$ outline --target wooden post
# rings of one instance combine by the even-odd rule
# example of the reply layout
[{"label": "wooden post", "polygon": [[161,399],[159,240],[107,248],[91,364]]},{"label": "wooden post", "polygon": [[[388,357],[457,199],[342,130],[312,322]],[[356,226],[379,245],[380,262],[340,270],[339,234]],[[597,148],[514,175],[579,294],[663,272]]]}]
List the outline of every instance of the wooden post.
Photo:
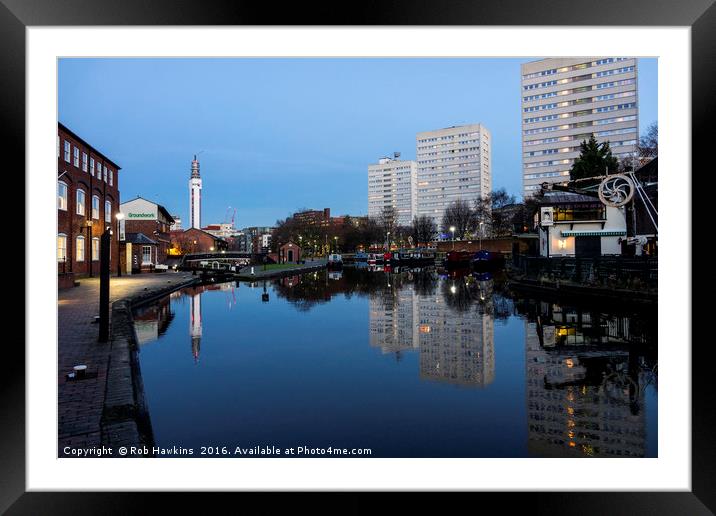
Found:
[{"label": "wooden post", "polygon": [[100,241],[100,278],[99,313],[99,333],[98,342],[106,342],[109,340],[109,294],[110,272],[110,253],[111,233],[110,229],[106,229],[102,235]]}]

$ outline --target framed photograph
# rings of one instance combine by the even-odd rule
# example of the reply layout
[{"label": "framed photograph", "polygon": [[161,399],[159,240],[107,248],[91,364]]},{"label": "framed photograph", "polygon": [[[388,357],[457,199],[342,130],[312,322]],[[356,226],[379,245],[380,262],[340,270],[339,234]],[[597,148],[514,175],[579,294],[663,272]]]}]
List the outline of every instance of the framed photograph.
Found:
[{"label": "framed photograph", "polygon": [[[711,514],[714,509],[713,395],[707,379],[708,345],[693,345],[692,274],[692,162],[705,154],[713,105],[716,9],[709,0],[653,5],[647,1],[555,4],[454,3],[431,7],[404,2],[352,6],[350,17],[314,6],[265,7],[243,2],[109,2],[0,0],[3,112],[10,131],[5,143],[13,169],[25,171],[25,287],[27,298],[25,349],[10,345],[7,374],[0,507],[9,514],[136,512],[157,492],[348,491],[459,491],[488,496],[513,509],[524,503],[541,513]],[[668,197],[658,204],[659,164]],[[44,174],[54,166],[58,177],[53,185]]]}]

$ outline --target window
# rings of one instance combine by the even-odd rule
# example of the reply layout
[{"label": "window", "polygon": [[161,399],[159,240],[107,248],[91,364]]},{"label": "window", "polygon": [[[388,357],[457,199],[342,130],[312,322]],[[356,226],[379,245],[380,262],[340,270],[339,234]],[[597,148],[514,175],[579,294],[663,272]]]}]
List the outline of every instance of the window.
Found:
[{"label": "window", "polygon": [[109,177],[109,185],[112,186],[113,186],[113,172],[110,168],[108,171]]},{"label": "window", "polygon": [[85,214],[85,194],[84,190],[78,189],[76,192],[76,214],[84,216]]},{"label": "window", "polygon": [[104,166],[104,181],[107,182],[108,178],[108,171],[106,166]]},{"label": "window", "polygon": [[92,198],[92,219],[99,220],[99,197],[95,195]]},{"label": "window", "polygon": [[68,163],[70,163],[70,143],[67,139],[64,142],[64,160]]},{"label": "window", "polygon": [[57,139],[57,156],[59,159],[60,153],[60,138],[58,134]]},{"label": "window", "polygon": [[95,174],[95,162],[94,158],[90,158],[90,162],[89,169],[91,175],[94,176]]},{"label": "window", "polygon": [[62,262],[66,260],[67,256],[67,237],[64,233],[59,233],[57,239],[57,257],[58,261]]},{"label": "window", "polygon": [[86,172],[88,171],[88,157],[87,153],[82,152],[82,170]]},{"label": "window", "polygon": [[102,174],[101,165],[98,161],[96,164],[97,174],[96,174],[98,179],[101,180],[102,178]]},{"label": "window", "polygon": [[589,220],[606,220],[606,215],[605,206],[601,203],[585,203],[583,204],[563,205],[555,207],[554,214],[554,221],[560,221]]},{"label": "window", "polygon": [[110,201],[105,201],[105,208],[104,206],[105,212],[105,222],[107,222],[111,223],[112,219],[112,206]]},{"label": "window", "polygon": [[97,261],[99,260],[100,240],[98,237],[94,237],[93,239],[92,237],[92,261]]},{"label": "window", "polygon": [[151,246],[142,246],[142,264],[151,264]]},{"label": "window", "polygon": [[58,209],[63,210],[67,210],[67,201],[68,189],[67,184],[61,181],[58,181]]},{"label": "window", "polygon": [[74,146],[73,153],[73,161],[74,166],[79,168],[79,148],[75,147]]},{"label": "window", "polygon": [[76,236],[76,261],[80,262],[84,262],[85,250],[85,240],[84,236]]}]

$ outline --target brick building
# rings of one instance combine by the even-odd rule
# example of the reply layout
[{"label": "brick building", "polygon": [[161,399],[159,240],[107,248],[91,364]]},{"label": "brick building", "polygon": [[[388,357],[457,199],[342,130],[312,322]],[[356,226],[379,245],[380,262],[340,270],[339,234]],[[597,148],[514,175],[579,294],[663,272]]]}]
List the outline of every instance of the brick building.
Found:
[{"label": "brick building", "polygon": [[[125,234],[140,234],[153,241],[156,248],[147,262],[145,254],[143,261],[148,265],[165,264],[171,243],[170,228],[175,221],[164,206],[158,204],[138,196],[134,199],[120,204],[120,210],[124,216],[123,222],[125,229]],[[122,261],[134,254],[132,248],[134,244],[127,239],[124,246],[125,256]]]},{"label": "brick building", "polygon": [[184,231],[171,231],[171,245],[174,250],[172,254],[180,255],[192,253],[197,253],[212,252],[224,250],[228,250],[228,242],[224,239],[213,235],[203,230],[196,228],[191,228]]},{"label": "brick building", "polygon": [[322,210],[310,210],[299,212],[293,214],[293,219],[301,224],[316,225],[328,225],[331,219],[330,212],[330,208],[325,208]]},{"label": "brick building", "polygon": [[113,228],[113,232],[110,250],[110,270],[115,273],[117,261],[119,257],[118,234],[116,230],[116,215],[119,211],[120,196],[118,187],[120,167],[109,158],[62,124],[58,122],[57,143],[57,177],[58,205],[57,251],[59,282],[61,286],[70,286],[76,277],[99,275],[100,238],[106,228]]}]

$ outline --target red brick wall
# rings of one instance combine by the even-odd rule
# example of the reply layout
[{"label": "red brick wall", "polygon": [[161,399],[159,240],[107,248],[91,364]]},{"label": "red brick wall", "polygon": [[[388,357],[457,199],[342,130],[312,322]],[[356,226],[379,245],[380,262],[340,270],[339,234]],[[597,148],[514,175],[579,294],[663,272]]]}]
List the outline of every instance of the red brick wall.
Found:
[{"label": "red brick wall", "polygon": [[[482,239],[482,249],[493,252],[512,253],[512,248],[513,242],[519,242],[511,237],[506,238]],[[465,250],[473,252],[480,250],[480,241],[479,239],[471,241],[454,241],[454,250]],[[438,241],[437,246],[438,252],[448,252],[453,249],[453,242],[449,240],[447,241]],[[525,241],[519,240],[520,252],[526,252],[528,246]]]},{"label": "red brick wall", "polygon": [[212,252],[210,247],[214,247],[214,251],[219,251],[228,247],[226,241],[220,240],[205,232],[195,228],[191,228],[183,232],[174,232],[171,234],[172,240],[184,253],[189,253]]},{"label": "red brick wall", "polygon": [[[112,227],[113,232],[110,256],[111,256],[110,270],[115,274],[118,255],[118,237],[116,215],[119,211],[120,197],[118,186],[119,172],[116,165],[78,138],[58,126],[59,150],[57,170],[58,180],[67,184],[67,210],[58,209],[58,234],[63,233],[67,236],[67,260],[64,266],[67,272],[71,272],[77,277],[83,277],[89,274],[90,264],[94,275],[99,275],[99,261],[91,260],[92,238],[99,238],[105,230],[105,201],[111,202],[111,222],[106,224]],[[94,219],[89,234],[86,222],[92,218],[92,195],[99,196],[99,210],[98,219]],[[76,238],[79,234],[85,237],[84,261],[80,261],[76,255]],[[77,214],[77,189],[85,190],[84,215]],[[65,161],[64,154],[65,140],[70,143],[70,162]],[[74,148],[79,150],[78,166],[74,166]],[[83,170],[83,153],[87,153],[87,171]],[[95,172],[94,177],[89,170],[91,160],[95,161]],[[109,185],[109,170],[113,174],[113,185]],[[104,180],[104,166],[108,169],[107,181]],[[101,166],[101,178],[97,174],[97,164]],[[58,264],[61,271],[63,264]]]},{"label": "red brick wall", "polygon": [[154,220],[135,220],[125,219],[125,233],[142,233],[149,238],[157,242],[158,246],[158,263],[166,263],[167,252],[171,244],[171,239],[168,225]]}]

